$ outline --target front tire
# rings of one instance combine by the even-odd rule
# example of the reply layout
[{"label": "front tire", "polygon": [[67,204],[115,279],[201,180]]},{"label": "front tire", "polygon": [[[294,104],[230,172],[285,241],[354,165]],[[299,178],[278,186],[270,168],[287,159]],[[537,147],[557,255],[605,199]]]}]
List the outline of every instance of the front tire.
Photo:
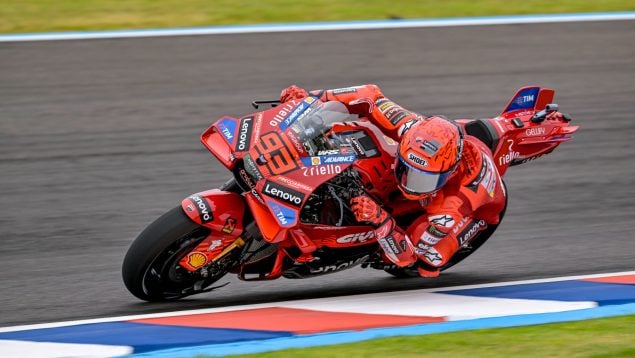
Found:
[{"label": "front tire", "polygon": [[122,273],[124,284],[133,295],[143,300],[150,301],[161,301],[174,300],[200,291],[222,277],[227,271],[218,272],[208,277],[203,277],[197,272],[191,272],[179,265],[179,261],[209,235],[210,230],[191,221],[185,214],[180,206],[178,206],[161,216],[146,228],[136,239],[129,248],[122,265]]}]

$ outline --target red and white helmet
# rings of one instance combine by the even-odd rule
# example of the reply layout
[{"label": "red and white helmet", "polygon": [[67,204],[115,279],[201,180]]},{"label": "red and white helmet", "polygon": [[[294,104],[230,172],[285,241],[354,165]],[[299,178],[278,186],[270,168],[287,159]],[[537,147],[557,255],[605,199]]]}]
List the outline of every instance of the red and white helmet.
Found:
[{"label": "red and white helmet", "polygon": [[441,117],[430,117],[415,123],[402,135],[397,154],[395,174],[397,179],[398,186],[406,198],[416,200],[421,199],[439,190],[445,184],[455,171],[458,166],[461,157],[463,146],[463,130],[457,123]]}]

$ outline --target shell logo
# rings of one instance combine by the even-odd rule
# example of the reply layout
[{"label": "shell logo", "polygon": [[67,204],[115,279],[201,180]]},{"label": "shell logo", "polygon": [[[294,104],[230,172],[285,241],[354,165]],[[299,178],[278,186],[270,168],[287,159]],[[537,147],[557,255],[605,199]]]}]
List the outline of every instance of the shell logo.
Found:
[{"label": "shell logo", "polygon": [[312,157],[312,164],[315,165],[320,165],[321,163],[321,158],[317,157]]},{"label": "shell logo", "polygon": [[208,262],[207,257],[205,254],[198,252],[192,252],[188,257],[188,264],[192,267],[197,269],[203,266]]}]

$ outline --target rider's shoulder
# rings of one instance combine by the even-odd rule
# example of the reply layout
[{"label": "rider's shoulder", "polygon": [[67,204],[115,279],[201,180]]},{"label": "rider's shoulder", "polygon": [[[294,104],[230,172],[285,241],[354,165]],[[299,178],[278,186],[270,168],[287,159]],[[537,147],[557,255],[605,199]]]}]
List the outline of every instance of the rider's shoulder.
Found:
[{"label": "rider's shoulder", "polygon": [[383,95],[381,88],[378,85],[374,84],[366,84],[359,87],[363,89],[363,90],[371,94],[375,99],[379,98],[384,97],[384,93]]},{"label": "rider's shoulder", "polygon": [[459,167],[459,172],[462,176],[461,183],[464,186],[468,185],[478,178],[478,177],[484,169],[485,156],[490,155],[479,146],[478,139],[469,136],[465,136],[464,145]]}]

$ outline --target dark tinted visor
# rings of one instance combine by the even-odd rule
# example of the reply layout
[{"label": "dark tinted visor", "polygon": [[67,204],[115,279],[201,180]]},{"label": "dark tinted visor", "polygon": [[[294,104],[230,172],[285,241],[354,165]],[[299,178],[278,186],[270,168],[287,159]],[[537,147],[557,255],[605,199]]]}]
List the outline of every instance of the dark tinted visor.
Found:
[{"label": "dark tinted visor", "polygon": [[397,166],[395,172],[398,184],[408,193],[416,195],[421,194],[427,194],[436,191],[445,184],[453,172],[454,168],[442,173],[430,172],[420,170],[411,166],[407,163],[398,155]]}]

